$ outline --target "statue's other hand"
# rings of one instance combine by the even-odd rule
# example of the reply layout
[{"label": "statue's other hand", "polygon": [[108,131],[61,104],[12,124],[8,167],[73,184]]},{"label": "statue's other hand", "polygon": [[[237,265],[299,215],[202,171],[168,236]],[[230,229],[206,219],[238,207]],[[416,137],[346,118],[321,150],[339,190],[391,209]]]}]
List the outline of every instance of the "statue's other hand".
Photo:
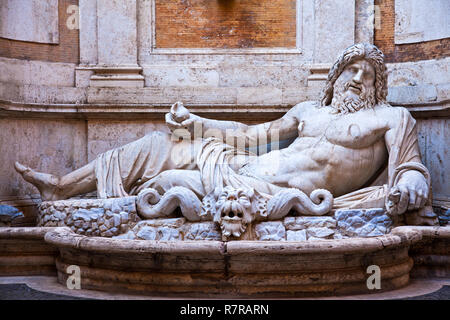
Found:
[{"label": "statue's other hand", "polygon": [[178,101],[171,106],[170,113],[172,115],[172,119],[176,122],[181,124],[184,121],[190,118],[190,114],[189,110],[185,107],[184,106],[182,102]]},{"label": "statue's other hand", "polygon": [[171,131],[173,131],[182,128],[182,126],[181,124],[176,122],[173,118],[171,113],[166,113],[165,118],[166,125],[168,126]]},{"label": "statue's other hand", "polygon": [[183,104],[182,102],[178,101],[172,105],[169,113],[167,113],[165,119],[168,126],[172,131],[178,129],[182,128],[186,128],[190,126],[194,119],[194,118],[189,111]]},{"label": "statue's other hand", "polygon": [[169,129],[173,131],[177,129],[186,129],[192,131],[194,121],[198,121],[202,118],[190,113],[188,109],[184,106],[182,102],[177,102],[171,106],[170,112],[166,114],[165,119],[167,125]]},{"label": "statue's other hand", "polygon": [[396,186],[401,195],[398,205],[398,210],[400,214],[403,213],[407,210],[416,210],[424,206],[428,198],[428,186],[425,178],[420,172],[413,170],[403,173],[401,178]]}]

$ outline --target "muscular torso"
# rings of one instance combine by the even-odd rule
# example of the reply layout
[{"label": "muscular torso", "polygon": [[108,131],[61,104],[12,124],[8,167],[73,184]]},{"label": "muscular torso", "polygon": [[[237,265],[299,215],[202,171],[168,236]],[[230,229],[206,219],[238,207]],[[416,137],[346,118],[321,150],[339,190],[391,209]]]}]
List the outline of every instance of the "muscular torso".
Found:
[{"label": "muscular torso", "polygon": [[298,109],[298,137],[285,149],[275,150],[263,155],[252,158],[244,168],[253,175],[280,186],[298,188],[307,193],[319,188],[327,189],[337,196],[350,192],[362,187],[383,165],[387,159],[387,152],[384,138],[385,134],[390,128],[389,112],[385,110],[361,110],[352,114],[342,115],[332,114],[330,107],[320,108],[311,105]]}]

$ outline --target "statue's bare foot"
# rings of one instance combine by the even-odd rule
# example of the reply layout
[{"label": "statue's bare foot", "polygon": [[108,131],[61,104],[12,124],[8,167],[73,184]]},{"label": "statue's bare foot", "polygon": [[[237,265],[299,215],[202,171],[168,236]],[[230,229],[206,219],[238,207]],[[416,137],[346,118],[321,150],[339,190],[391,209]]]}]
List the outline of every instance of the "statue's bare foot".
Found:
[{"label": "statue's bare foot", "polygon": [[28,167],[23,165],[16,161],[15,166],[16,171],[21,174],[24,179],[32,184],[37,187],[41,195],[43,201],[57,200],[56,192],[58,188],[59,178],[53,175],[44,173],[37,172]]}]

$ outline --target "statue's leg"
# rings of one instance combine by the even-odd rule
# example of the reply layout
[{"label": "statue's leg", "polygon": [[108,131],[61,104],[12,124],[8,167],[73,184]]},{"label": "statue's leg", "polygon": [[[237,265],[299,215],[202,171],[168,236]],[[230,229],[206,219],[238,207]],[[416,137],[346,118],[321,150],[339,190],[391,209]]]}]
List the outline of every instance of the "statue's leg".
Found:
[{"label": "statue's leg", "polygon": [[43,201],[57,200],[66,199],[76,195],[95,191],[96,187],[96,184],[94,168],[94,161],[62,177],[58,177],[50,174],[38,172],[17,162],[16,161],[15,166],[16,171],[20,173],[25,180],[36,186],[40,193]]},{"label": "statue's leg", "polygon": [[22,175],[24,179],[37,187],[44,201],[66,199],[73,196],[90,192],[97,190],[99,198],[104,198],[126,196],[132,187],[139,181],[148,181],[166,170],[177,169],[193,170],[196,166],[195,161],[195,148],[196,144],[189,141],[182,142],[172,141],[172,137],[168,133],[154,132],[140,139],[118,148],[102,153],[92,162],[62,177],[35,171],[19,163],[15,165],[17,171]]}]

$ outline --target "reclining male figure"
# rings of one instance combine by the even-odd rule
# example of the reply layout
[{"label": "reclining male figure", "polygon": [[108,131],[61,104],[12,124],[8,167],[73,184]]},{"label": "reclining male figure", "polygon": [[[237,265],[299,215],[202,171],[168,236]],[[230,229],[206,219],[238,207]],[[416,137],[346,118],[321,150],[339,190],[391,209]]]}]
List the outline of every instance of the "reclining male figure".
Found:
[{"label": "reclining male figure", "polygon": [[[257,125],[248,125],[233,121],[221,121],[203,118],[191,113],[179,102],[173,105],[170,113],[166,114],[166,122],[171,130],[186,128],[192,132],[196,124],[200,123],[203,132],[213,129],[225,136],[232,129],[239,138],[244,138],[246,147],[255,142],[262,133],[270,137],[276,132],[280,140],[295,139],[288,147],[258,155],[250,156],[222,143],[205,139],[174,141],[169,133],[154,132],[136,141],[98,156],[96,160],[62,177],[37,172],[16,162],[16,169],[25,180],[35,185],[39,190],[43,200],[58,200],[97,190],[99,198],[120,197],[138,193],[142,189],[152,187],[162,193],[175,186],[187,187],[201,197],[212,191],[218,184],[243,184],[265,194],[272,195],[284,188],[296,188],[308,194],[317,188],[327,189],[336,197],[343,196],[343,203],[335,198],[335,203],[341,207],[350,206],[361,199],[370,199],[375,192],[379,193],[382,187],[369,187],[378,175],[387,164],[388,189],[383,192],[396,192],[399,198],[396,214],[424,207],[428,199],[430,187],[427,181],[427,170],[421,163],[414,120],[405,108],[391,106],[386,102],[387,88],[387,76],[382,51],[370,44],[357,44],[345,49],[330,71],[320,102],[305,102],[297,104],[280,119]],[[175,159],[174,154],[189,154],[189,159]],[[218,157],[226,163],[217,163]],[[354,191],[363,190],[355,196]]]}]

